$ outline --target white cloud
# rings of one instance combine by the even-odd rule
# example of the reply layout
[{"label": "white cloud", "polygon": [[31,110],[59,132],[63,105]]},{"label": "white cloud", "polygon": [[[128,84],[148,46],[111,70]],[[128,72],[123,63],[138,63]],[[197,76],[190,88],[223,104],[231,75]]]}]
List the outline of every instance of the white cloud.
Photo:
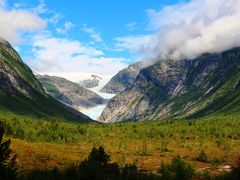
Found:
[{"label": "white cloud", "polygon": [[240,45],[240,22],[239,24],[240,16],[240,0],[193,0],[187,3],[183,3],[165,7],[161,11],[152,10],[148,10],[149,23],[149,27],[153,32],[153,34],[134,37],[131,36],[127,37],[117,38],[118,46],[128,48],[143,55],[148,57],[177,59],[184,58],[193,58],[203,53],[210,52],[221,52]]},{"label": "white cloud", "polygon": [[67,21],[69,22],[65,22],[63,28],[58,28],[56,29],[57,33],[61,34],[65,34],[76,25],[72,24],[74,23]]},{"label": "white cloud", "polygon": [[[104,57],[104,53],[88,44],[89,45],[84,44],[77,40],[73,40],[65,38],[59,38],[53,36],[52,28],[59,24],[59,19],[63,18],[61,14],[55,12],[47,8],[43,0],[41,0],[38,6],[34,7],[28,4],[16,3],[11,8],[5,5],[4,1],[0,0],[0,22],[1,26],[0,31],[0,36],[11,42],[16,48],[17,46],[19,51],[24,38],[28,38],[27,46],[32,47],[32,52],[27,52],[27,49],[24,49],[25,53],[21,51],[26,61],[35,72],[53,75],[63,76],[67,76],[68,79],[79,80],[83,77],[89,78],[91,73],[95,73],[108,78],[127,66],[124,62],[126,59],[120,58]],[[85,26],[84,31],[89,34],[97,42],[103,41],[101,37],[94,29]],[[62,28],[57,29],[58,33],[63,35],[76,25],[66,20]],[[47,19],[41,19],[42,15]],[[46,25],[51,24],[51,28]],[[29,33],[31,33],[32,38],[30,38]]]},{"label": "white cloud", "polygon": [[113,75],[120,70],[126,67],[126,64],[122,62],[126,59],[120,58],[109,58],[103,57],[103,52],[100,51],[91,47],[86,46],[77,41],[61,38],[57,38],[46,36],[38,36],[33,39],[33,45],[34,49],[33,52],[35,55],[34,59],[30,60],[29,64],[34,71],[43,74],[58,75],[63,76],[68,73],[68,78],[71,79],[75,78],[76,74],[80,75],[85,74],[93,73],[106,76]]},{"label": "white cloud", "polygon": [[[119,37],[115,39],[118,43],[115,45],[119,48],[125,48],[129,49],[133,52],[139,52],[142,54],[146,55],[150,58],[155,56],[158,51],[156,47],[158,46],[158,42],[154,35],[139,35],[137,36],[131,36],[123,37]],[[148,52],[152,51],[151,52],[151,53]]]},{"label": "white cloud", "polygon": [[5,1],[1,0],[0,3],[1,7],[0,8],[0,22],[1,26],[0,31],[0,36],[9,41],[13,44],[15,45],[21,43],[22,39],[21,33],[25,32],[32,32],[43,29],[46,27],[46,22],[35,13],[31,11],[22,9],[23,10],[17,9],[8,9],[4,7]]},{"label": "white cloud", "polygon": [[126,25],[127,30],[131,31],[136,30],[138,25],[137,24],[136,22],[132,22],[127,24]]},{"label": "white cloud", "polygon": [[46,6],[45,1],[44,0],[40,0],[38,5],[36,7],[32,8],[32,11],[38,14],[50,13],[48,12],[50,12]]},{"label": "white cloud", "polygon": [[63,17],[64,16],[59,13],[54,13],[53,16],[47,19],[48,23],[56,25],[59,21],[59,20],[63,18]]},{"label": "white cloud", "polygon": [[86,27],[85,26],[82,30],[90,35],[91,38],[97,42],[101,42],[102,40],[102,36],[101,38],[100,34],[99,34],[92,28]]}]

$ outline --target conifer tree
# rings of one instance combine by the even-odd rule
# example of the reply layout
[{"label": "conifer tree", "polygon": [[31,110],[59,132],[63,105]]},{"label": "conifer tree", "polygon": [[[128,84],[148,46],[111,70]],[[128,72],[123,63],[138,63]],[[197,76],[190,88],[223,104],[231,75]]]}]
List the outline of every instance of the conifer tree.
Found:
[{"label": "conifer tree", "polygon": [[0,121],[0,179],[8,180],[12,180],[16,179],[16,155],[13,155],[12,151],[10,148],[11,141],[9,140],[8,140],[4,142],[3,139],[5,131],[4,130],[2,123]]}]

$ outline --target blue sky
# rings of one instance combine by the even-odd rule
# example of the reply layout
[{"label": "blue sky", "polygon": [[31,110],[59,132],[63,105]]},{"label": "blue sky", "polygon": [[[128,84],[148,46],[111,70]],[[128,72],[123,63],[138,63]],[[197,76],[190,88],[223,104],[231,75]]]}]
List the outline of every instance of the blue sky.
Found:
[{"label": "blue sky", "polygon": [[[30,14],[19,23],[25,22],[26,24],[22,29],[13,25],[16,29],[13,30],[16,37],[10,35],[6,37],[14,46],[19,52],[23,59],[35,72],[47,74],[65,76],[74,76],[69,73],[76,74],[80,73],[90,74],[95,73],[103,75],[111,76],[115,74],[124,67],[139,60],[140,56],[136,53],[128,49],[117,46],[117,38],[122,37],[139,34],[143,35],[151,31],[148,26],[148,18],[147,9],[153,9],[157,10],[169,5],[173,4],[180,1],[174,0],[124,0],[114,1],[106,0],[70,1],[63,0],[59,1],[41,0],[23,0],[19,1],[11,0],[0,0],[4,12],[12,13],[14,11],[22,11]],[[79,54],[82,56],[78,59],[89,59],[89,62],[81,63],[75,65],[74,63],[68,68],[68,61],[82,61],[77,59]],[[68,52],[63,53],[63,47],[71,47]],[[59,51],[54,55],[49,51]],[[65,56],[65,62],[60,58]],[[28,20],[31,24],[30,26],[26,23]],[[47,45],[59,44],[51,47]],[[105,65],[101,65],[101,61],[105,62]],[[72,67],[83,66],[78,69]],[[74,75],[78,77],[70,79],[79,78],[79,75]],[[15,16],[22,16],[17,14]],[[12,20],[17,21],[16,18]],[[57,54],[64,54],[58,56]]]},{"label": "blue sky", "polygon": [[[11,42],[14,47],[18,50],[23,59],[34,71],[38,73],[62,76],[74,81],[88,77],[92,74],[98,74],[104,76],[110,77],[129,64],[133,63],[138,60],[155,59],[164,58],[178,59],[183,58],[192,58],[204,52],[218,52],[240,44],[239,36],[240,26],[238,21],[240,17],[239,9],[240,5],[239,0],[144,0],[102,0],[72,1],[61,0],[57,1],[49,0],[0,0],[0,24],[4,24],[0,30],[0,36]],[[229,39],[229,34],[233,35]]]},{"label": "blue sky", "polygon": [[[126,58],[126,63],[133,63],[138,57],[134,54],[128,52],[130,51],[114,51],[113,48],[116,42],[114,38],[137,34],[144,34],[149,32],[148,28],[147,9],[160,9],[167,5],[170,5],[181,1],[177,0],[130,0],[120,0],[116,1],[106,0],[98,0],[76,1],[69,3],[69,1],[63,0],[57,2],[48,0],[44,1],[44,2],[46,8],[54,13],[47,14],[43,13],[41,16],[46,18],[50,16],[59,15],[57,24],[48,23],[48,30],[58,37],[63,37],[81,41],[85,43],[89,43],[105,52],[105,57],[122,57]],[[55,29],[63,28],[64,24],[69,22],[72,23],[72,27],[65,33],[57,33]],[[39,5],[39,0],[22,0],[21,3],[26,5],[35,7]],[[98,41],[92,37],[90,32],[85,32],[84,29],[91,30],[102,39]],[[9,7],[13,6],[18,1],[9,1]]]},{"label": "blue sky", "polygon": [[[108,47],[112,47],[115,42],[115,38],[118,37],[126,36],[130,34],[143,34],[148,32],[147,28],[147,9],[160,9],[167,5],[173,4],[180,1],[176,0],[110,0],[98,0],[76,1],[69,3],[69,1],[62,0],[55,3],[55,1],[45,1],[46,7],[53,10],[62,15],[62,17],[57,25],[61,26],[66,21],[72,22],[75,26],[69,32],[63,35],[73,39],[77,39],[81,41],[89,43],[94,42],[96,46],[98,46],[106,52],[106,56],[117,56],[129,58],[130,62],[134,60],[134,57],[129,56],[128,52],[109,51],[103,46],[105,45]],[[89,36],[90,35],[82,30],[85,28],[89,28],[93,29],[96,33],[100,35],[102,41],[97,43],[94,39]],[[55,27],[52,27],[51,31],[54,31]]]}]

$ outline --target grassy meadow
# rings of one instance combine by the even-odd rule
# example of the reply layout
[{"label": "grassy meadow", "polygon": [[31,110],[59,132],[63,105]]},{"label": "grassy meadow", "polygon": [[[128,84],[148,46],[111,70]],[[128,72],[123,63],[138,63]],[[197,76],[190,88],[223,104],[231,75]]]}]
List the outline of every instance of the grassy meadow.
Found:
[{"label": "grassy meadow", "polygon": [[66,123],[56,119],[48,121],[33,119],[24,116],[14,117],[14,115],[2,115],[0,120],[4,125],[6,133],[5,138],[11,138],[12,142],[11,147],[14,153],[17,154],[17,162],[19,166],[19,171],[24,172],[36,168],[43,169],[56,167],[63,168],[72,164],[82,161],[87,158],[89,153],[93,147],[103,146],[108,154],[110,154],[112,162],[115,162],[122,166],[126,164],[136,164],[141,171],[145,171],[153,173],[157,173],[162,163],[170,163],[175,156],[180,155],[184,160],[190,164],[200,173],[208,172],[211,174],[219,174],[229,170],[222,167],[228,165],[232,167],[236,167],[240,156],[240,125],[239,116],[230,115],[226,116],[212,116],[196,120],[169,120],[133,123],[117,124],[83,124]]}]

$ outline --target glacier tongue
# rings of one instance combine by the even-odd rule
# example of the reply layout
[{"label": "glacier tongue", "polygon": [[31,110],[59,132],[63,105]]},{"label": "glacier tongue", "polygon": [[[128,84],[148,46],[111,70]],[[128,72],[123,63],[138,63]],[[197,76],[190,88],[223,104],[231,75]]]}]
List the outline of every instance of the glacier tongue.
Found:
[{"label": "glacier tongue", "polygon": [[[103,111],[107,104],[103,104],[105,105],[101,105],[91,108],[81,111],[84,114],[88,116],[94,120],[98,120],[98,119]],[[100,92],[100,91],[108,81],[101,81],[101,84],[100,82],[99,86],[92,88],[88,89],[96,93],[100,96],[103,97],[103,98],[108,100],[114,97],[117,94],[111,94]]]}]

